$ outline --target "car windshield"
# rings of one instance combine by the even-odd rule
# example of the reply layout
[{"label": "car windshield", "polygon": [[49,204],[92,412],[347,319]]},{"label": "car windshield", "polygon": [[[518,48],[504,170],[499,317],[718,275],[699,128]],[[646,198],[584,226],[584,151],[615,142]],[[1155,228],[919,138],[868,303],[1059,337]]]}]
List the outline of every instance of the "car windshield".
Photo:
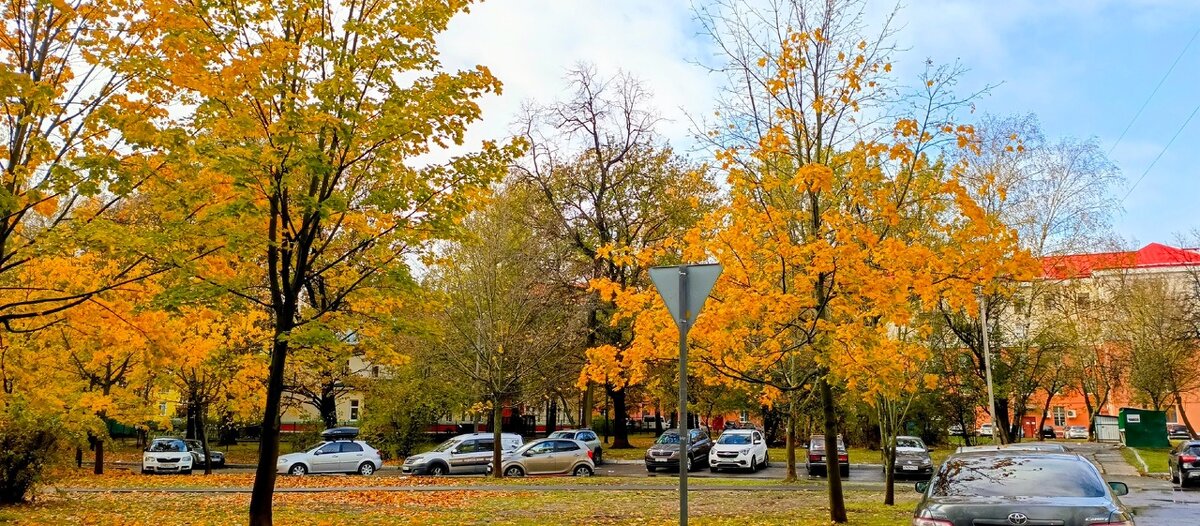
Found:
[{"label": "car windshield", "polygon": [[1105,497],[1107,487],[1093,466],[1085,461],[1074,458],[1056,456],[1020,457],[983,455],[977,456],[952,457],[945,462],[932,483],[932,496],[995,497]]},{"label": "car windshield", "polygon": [[751,437],[749,434],[739,433],[726,433],[721,435],[717,442],[719,444],[743,445],[752,443]]},{"label": "car windshield", "polygon": [[432,451],[437,452],[445,452],[450,450],[457,446],[462,440],[452,439],[444,442],[433,449]]},{"label": "car windshield", "polygon": [[901,437],[896,439],[896,446],[899,448],[907,448],[924,449],[924,445],[919,439],[911,438]]},{"label": "car windshield", "polygon": [[183,441],[179,440],[154,440],[149,447],[149,451],[154,452],[181,452],[186,451],[186,447]]},{"label": "car windshield", "polygon": [[679,444],[680,440],[680,435],[673,433],[665,433],[656,440],[655,444]]}]

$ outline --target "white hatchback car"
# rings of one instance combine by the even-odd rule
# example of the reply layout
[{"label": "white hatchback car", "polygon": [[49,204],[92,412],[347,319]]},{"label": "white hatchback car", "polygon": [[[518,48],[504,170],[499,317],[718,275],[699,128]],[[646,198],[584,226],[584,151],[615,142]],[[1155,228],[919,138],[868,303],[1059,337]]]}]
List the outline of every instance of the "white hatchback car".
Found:
[{"label": "white hatchback car", "polygon": [[359,440],[333,440],[324,442],[309,450],[280,456],[277,465],[277,473],[283,474],[300,475],[311,473],[356,473],[366,476],[372,475],[382,467],[382,460],[378,450]]},{"label": "white hatchback car", "polygon": [[713,445],[709,453],[708,463],[712,472],[717,472],[721,469],[746,469],[753,471],[767,467],[769,462],[768,448],[762,435],[758,430],[748,429],[730,429],[723,432]]},{"label": "white hatchback car", "polygon": [[159,473],[172,473],[191,474],[193,467],[193,457],[186,444],[181,438],[159,438],[153,440],[144,451],[141,467],[142,474]]}]

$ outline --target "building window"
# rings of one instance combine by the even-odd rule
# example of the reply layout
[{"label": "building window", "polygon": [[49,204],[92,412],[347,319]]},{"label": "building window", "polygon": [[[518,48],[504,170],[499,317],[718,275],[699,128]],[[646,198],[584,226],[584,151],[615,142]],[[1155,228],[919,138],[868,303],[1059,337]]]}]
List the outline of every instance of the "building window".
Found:
[{"label": "building window", "polygon": [[350,416],[349,421],[355,422],[359,420],[359,400],[350,400]]},{"label": "building window", "polygon": [[160,416],[165,416],[167,413],[167,403],[163,402],[160,402],[159,407]]},{"label": "building window", "polygon": [[1053,417],[1054,425],[1058,427],[1063,427],[1066,423],[1066,412],[1064,408],[1060,406],[1053,407]]},{"label": "building window", "polygon": [[739,415],[741,423],[745,423],[749,421],[749,414],[747,410],[742,410]]}]

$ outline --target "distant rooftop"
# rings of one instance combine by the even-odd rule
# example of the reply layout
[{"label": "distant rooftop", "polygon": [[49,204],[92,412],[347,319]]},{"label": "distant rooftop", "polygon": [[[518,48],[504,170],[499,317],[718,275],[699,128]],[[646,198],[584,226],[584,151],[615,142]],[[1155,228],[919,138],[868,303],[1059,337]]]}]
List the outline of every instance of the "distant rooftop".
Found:
[{"label": "distant rooftop", "polygon": [[1168,246],[1158,243],[1151,243],[1136,251],[1110,252],[1042,257],[1043,276],[1048,278],[1065,279],[1090,277],[1093,272],[1102,270],[1155,268],[1200,265],[1200,253],[1193,249],[1186,249]]}]

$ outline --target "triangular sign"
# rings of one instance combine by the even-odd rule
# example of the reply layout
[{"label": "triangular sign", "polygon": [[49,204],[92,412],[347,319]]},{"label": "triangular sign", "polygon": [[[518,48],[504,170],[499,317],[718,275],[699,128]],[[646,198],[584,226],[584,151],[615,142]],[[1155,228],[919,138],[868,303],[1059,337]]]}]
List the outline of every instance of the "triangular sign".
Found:
[{"label": "triangular sign", "polygon": [[[695,321],[722,270],[721,264],[699,264],[664,267],[654,267],[649,270],[651,279],[680,330],[691,327]],[[686,303],[682,298],[684,289],[686,289]]]}]

